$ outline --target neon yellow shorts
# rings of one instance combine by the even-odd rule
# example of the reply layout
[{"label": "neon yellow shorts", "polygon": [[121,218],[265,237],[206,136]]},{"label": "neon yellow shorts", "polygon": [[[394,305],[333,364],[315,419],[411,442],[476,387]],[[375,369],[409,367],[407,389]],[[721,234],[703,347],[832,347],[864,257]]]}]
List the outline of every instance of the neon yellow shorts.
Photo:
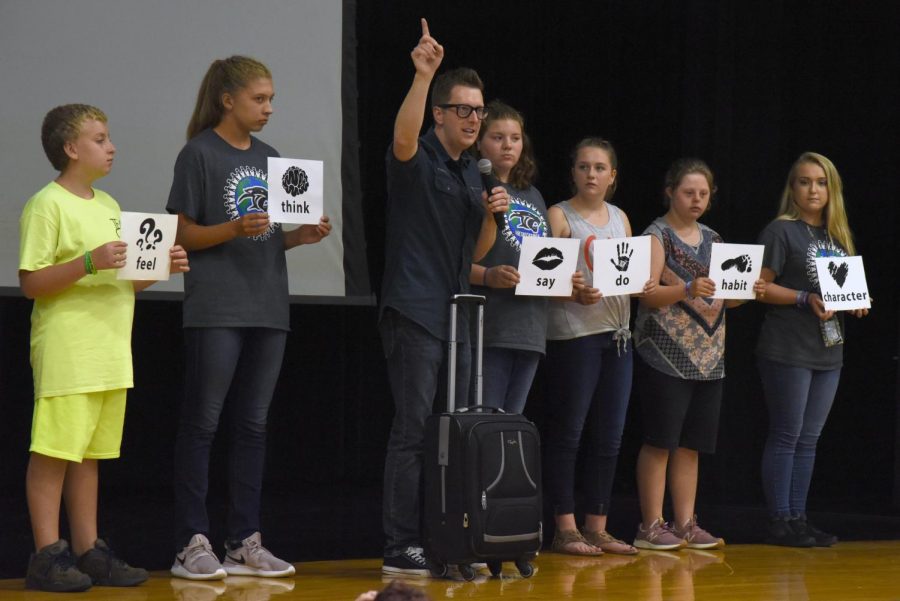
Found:
[{"label": "neon yellow shorts", "polygon": [[127,389],[121,389],[36,399],[33,419],[30,451],[44,455],[70,461],[80,462],[84,459],[109,459],[119,457],[125,412]]}]

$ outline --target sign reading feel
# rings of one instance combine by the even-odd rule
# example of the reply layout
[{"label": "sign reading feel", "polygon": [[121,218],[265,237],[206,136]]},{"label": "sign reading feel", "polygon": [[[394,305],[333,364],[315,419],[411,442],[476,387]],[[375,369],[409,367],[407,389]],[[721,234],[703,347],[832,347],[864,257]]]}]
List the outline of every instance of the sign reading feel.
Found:
[{"label": "sign reading feel", "polygon": [[174,246],[177,229],[177,215],[128,212],[121,212],[121,222],[120,239],[128,244],[126,264],[117,271],[117,280],[168,280],[170,273],[170,263],[169,250]]}]

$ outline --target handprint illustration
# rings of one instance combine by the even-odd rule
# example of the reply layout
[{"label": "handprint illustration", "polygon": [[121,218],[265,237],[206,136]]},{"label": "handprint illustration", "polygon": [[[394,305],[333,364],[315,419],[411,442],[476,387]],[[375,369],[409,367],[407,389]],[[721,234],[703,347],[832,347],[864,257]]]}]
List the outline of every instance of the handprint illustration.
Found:
[{"label": "handprint illustration", "polygon": [[633,254],[633,249],[630,248],[627,242],[624,242],[616,245],[617,256],[617,261],[611,258],[610,261],[618,271],[623,272],[628,270],[630,259]]}]

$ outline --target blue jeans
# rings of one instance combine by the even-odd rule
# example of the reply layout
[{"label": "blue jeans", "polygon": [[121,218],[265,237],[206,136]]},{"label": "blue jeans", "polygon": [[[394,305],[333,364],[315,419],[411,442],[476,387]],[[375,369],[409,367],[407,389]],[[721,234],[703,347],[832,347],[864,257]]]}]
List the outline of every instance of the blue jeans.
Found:
[{"label": "blue jeans", "polygon": [[544,471],[547,483],[547,493],[556,516],[575,512],[574,491],[575,469],[579,447],[583,447],[584,459],[583,486],[586,499],[586,513],[607,516],[615,472],[632,384],[633,352],[630,341],[620,349],[611,332],[561,341],[548,341],[548,401],[551,411],[546,447]]},{"label": "blue jeans", "polygon": [[[420,527],[421,487],[425,421],[432,412],[435,398],[439,388],[444,390],[444,382],[439,382],[446,353],[446,342],[432,335],[424,328],[391,308],[386,308],[379,324],[395,409],[385,460],[383,500],[383,526],[386,538],[385,557],[398,555],[409,546],[421,546]],[[464,401],[468,391],[470,352],[468,343],[461,341],[458,349],[456,383],[457,407],[466,405]]]},{"label": "blue jeans", "polygon": [[[522,413],[539,363],[540,352],[503,348],[490,347],[484,349],[483,362],[483,405],[500,408],[509,413]],[[471,403],[475,403],[474,386]]]},{"label": "blue jeans", "polygon": [[287,332],[268,328],[185,328],[185,391],[176,438],[174,479],[176,547],[179,551],[195,533],[209,535],[209,520],[206,507],[210,451],[227,396],[231,420],[228,436],[228,482],[229,504],[226,531],[229,541],[240,541],[260,529],[260,502],[265,454],[267,415],[281,367]]},{"label": "blue jeans", "polygon": [[794,517],[806,514],[806,503],[814,466],[817,442],[830,411],[838,385],[841,369],[815,370],[787,365],[759,357],[758,365],[769,414],[769,429],[762,459],[762,472],[763,486],[769,511],[773,517]]}]

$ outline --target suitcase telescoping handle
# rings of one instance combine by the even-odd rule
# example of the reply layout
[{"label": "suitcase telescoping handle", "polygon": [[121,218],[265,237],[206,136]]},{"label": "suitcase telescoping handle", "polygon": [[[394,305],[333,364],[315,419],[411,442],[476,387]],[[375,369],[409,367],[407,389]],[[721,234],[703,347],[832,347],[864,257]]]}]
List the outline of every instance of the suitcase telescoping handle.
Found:
[{"label": "suitcase telescoping handle", "polygon": [[482,405],[482,384],[483,376],[482,372],[483,348],[483,316],[485,297],[481,295],[465,294],[457,294],[452,297],[450,305],[450,321],[448,343],[448,375],[447,412],[455,411],[456,400],[457,345],[458,341],[457,336],[458,308],[459,304],[477,304],[477,329],[475,370],[476,388],[476,405]]}]

